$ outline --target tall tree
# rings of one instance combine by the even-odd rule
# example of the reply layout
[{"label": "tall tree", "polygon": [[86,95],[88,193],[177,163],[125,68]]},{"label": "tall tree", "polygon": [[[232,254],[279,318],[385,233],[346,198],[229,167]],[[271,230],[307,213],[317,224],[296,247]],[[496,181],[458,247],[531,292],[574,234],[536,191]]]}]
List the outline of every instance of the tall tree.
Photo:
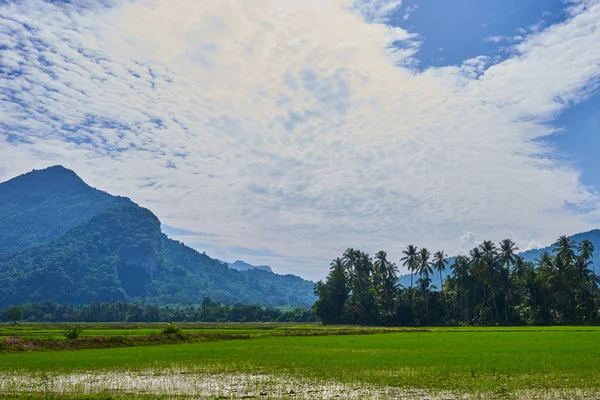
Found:
[{"label": "tall tree", "polygon": [[[586,261],[591,261],[593,257],[593,254],[595,250],[593,243],[588,239],[584,239],[579,245],[578,250],[579,250],[579,254],[582,259]],[[595,268],[593,262],[592,263],[592,268],[594,275],[595,273]]]},{"label": "tall tree", "polygon": [[313,307],[318,318],[325,324],[342,323],[344,306],[349,296],[349,286],[345,267],[342,259],[338,258],[332,262],[329,275],[325,283],[319,281],[315,287],[315,293],[318,298]]},{"label": "tall tree", "polygon": [[431,324],[430,323],[429,303],[430,293],[430,288],[431,280],[427,274],[420,274],[420,278],[417,282],[418,291],[425,305],[426,311],[426,317],[427,325]]},{"label": "tall tree", "polygon": [[524,274],[525,268],[525,263],[524,259],[520,256],[516,255],[514,259],[514,269],[516,274],[519,279],[522,279]]},{"label": "tall tree", "polygon": [[414,272],[416,268],[418,257],[418,248],[413,245],[408,245],[406,249],[402,253],[405,255],[401,259],[403,266],[407,268],[411,275],[411,287],[413,287],[413,280]]},{"label": "tall tree", "polygon": [[443,293],[443,288],[442,273],[446,268],[448,264],[447,257],[443,250],[441,251],[437,251],[434,255],[434,259],[433,264],[435,269],[439,272],[440,282],[440,289]]},{"label": "tall tree", "polygon": [[516,253],[519,249],[514,242],[510,239],[505,239],[500,242],[500,247],[499,254],[500,262],[503,267],[508,268],[513,265],[514,265],[515,261]]},{"label": "tall tree", "polygon": [[454,263],[451,267],[453,277],[456,281],[458,291],[462,300],[461,306],[463,322],[468,323],[470,320],[470,304],[469,293],[471,285],[470,261],[468,257],[460,255],[456,257]]},{"label": "tall tree", "polygon": [[376,254],[374,264],[374,273],[378,288],[378,303],[380,304],[381,320],[384,324],[390,324],[394,311],[397,294],[397,281],[398,283],[397,269],[396,265],[388,260],[386,252],[381,251]]},{"label": "tall tree", "polygon": [[432,274],[433,270],[430,261],[431,254],[427,248],[422,248],[418,254],[417,263],[417,272],[421,278],[424,277],[428,277]]},{"label": "tall tree", "polygon": [[8,309],[7,316],[8,320],[12,322],[15,324],[20,321],[23,320],[24,314],[23,309],[17,306],[13,306]]},{"label": "tall tree", "polygon": [[563,235],[558,238],[554,245],[553,252],[557,253],[557,256],[562,259],[562,261],[565,265],[572,263],[575,257],[575,244],[569,236]]}]

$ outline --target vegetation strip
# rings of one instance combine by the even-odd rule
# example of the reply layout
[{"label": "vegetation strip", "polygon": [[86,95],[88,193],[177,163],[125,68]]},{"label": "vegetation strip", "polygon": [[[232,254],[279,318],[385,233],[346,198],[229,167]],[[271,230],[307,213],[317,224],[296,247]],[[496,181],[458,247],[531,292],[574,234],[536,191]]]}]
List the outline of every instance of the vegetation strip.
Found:
[{"label": "vegetation strip", "polygon": [[[327,324],[347,324],[392,326],[529,325],[600,324],[600,278],[596,275],[592,261],[595,249],[593,243],[585,238],[579,244],[566,236],[560,236],[550,253],[544,251],[535,262],[527,262],[519,254],[515,243],[509,239],[503,240],[497,245],[490,241],[485,241],[470,251],[468,256],[462,255],[448,259],[442,250],[432,255],[428,249],[409,245],[403,252],[402,265],[411,272],[410,288],[398,285],[398,267],[380,250],[374,258],[359,250],[350,248],[332,262],[330,272],[325,282],[317,282],[315,293],[319,296],[313,307],[319,320]],[[439,273],[439,291],[435,290],[432,278],[434,270]],[[443,272],[449,267],[452,272],[443,280]],[[419,279],[412,285],[415,272]]]},{"label": "vegetation strip", "polygon": [[167,324],[160,335],[134,336],[130,335],[112,336],[91,336],[87,337],[71,336],[74,331],[81,335],[85,331],[83,327],[67,325],[61,332],[67,339],[22,338],[18,336],[7,336],[0,339],[0,352],[46,351],[53,350],[76,350],[102,348],[145,346],[231,340],[240,340],[270,336],[275,337],[298,336],[354,335],[365,335],[398,331],[394,330],[377,328],[351,329],[341,327],[326,329],[278,329],[256,330],[251,333],[234,332],[229,333],[217,332],[193,333],[185,333],[176,324]]}]

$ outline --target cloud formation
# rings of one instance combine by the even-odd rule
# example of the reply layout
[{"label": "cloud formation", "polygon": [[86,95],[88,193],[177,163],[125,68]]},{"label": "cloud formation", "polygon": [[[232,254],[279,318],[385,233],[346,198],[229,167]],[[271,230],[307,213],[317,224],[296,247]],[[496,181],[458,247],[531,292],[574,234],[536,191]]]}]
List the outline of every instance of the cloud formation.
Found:
[{"label": "cloud formation", "polygon": [[418,45],[416,34],[388,24],[388,16],[399,9],[401,1],[273,0],[260,2],[207,0],[88,1],[78,4],[26,0],[0,4],[0,180],[57,162],[75,170],[92,185],[128,197],[155,212],[165,224],[188,231],[182,237],[201,248],[211,255],[228,261],[239,257],[238,248],[261,252],[244,258],[250,263],[274,265],[276,271],[294,273],[311,278],[324,277],[330,259],[351,245],[373,252],[382,248],[396,258],[408,242],[452,253],[461,250],[466,236],[498,240],[508,236],[524,246],[532,241],[547,243],[558,235],[591,228],[598,218],[598,196],[580,183],[579,172],[541,139],[557,130],[549,124],[559,112],[584,99],[596,88],[600,74],[600,52],[590,50],[600,42],[600,1],[574,3],[568,20],[531,34],[511,49],[511,56],[499,63],[482,56],[458,65],[416,72],[410,66]]}]

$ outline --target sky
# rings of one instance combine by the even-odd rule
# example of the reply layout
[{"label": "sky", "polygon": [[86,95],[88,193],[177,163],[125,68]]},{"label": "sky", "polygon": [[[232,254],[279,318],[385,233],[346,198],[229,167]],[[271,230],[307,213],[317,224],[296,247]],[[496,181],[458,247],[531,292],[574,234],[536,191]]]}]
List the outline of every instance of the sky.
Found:
[{"label": "sky", "polygon": [[372,253],[382,249],[397,262],[405,245],[412,244],[453,255],[463,253],[484,239],[499,241],[510,236],[522,250],[552,243],[556,237],[600,227],[600,164],[596,155],[600,142],[600,0],[458,0],[454,1],[380,0],[88,0],[76,1],[8,0],[0,3],[0,182],[31,170],[59,164],[76,171],[89,185],[126,197],[151,210],[162,220],[164,232],[217,259],[270,265],[277,273],[291,273],[315,280],[325,278],[331,261],[350,246]]}]

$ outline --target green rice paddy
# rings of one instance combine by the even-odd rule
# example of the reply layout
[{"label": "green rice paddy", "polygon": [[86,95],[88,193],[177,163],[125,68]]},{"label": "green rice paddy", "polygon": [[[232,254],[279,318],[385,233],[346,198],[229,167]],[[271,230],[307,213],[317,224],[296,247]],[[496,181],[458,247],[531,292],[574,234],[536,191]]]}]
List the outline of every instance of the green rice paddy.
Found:
[{"label": "green rice paddy", "polygon": [[[187,373],[202,376],[251,376],[284,377],[287,382],[311,382],[314,386],[343,385],[355,387],[415,390],[413,398],[426,397],[433,393],[468,394],[481,397],[515,396],[524,392],[523,398],[552,393],[562,393],[569,397],[600,397],[600,329],[596,327],[383,329],[373,334],[348,334],[362,329],[353,327],[323,327],[316,325],[184,325],[184,332],[199,332],[236,333],[251,338],[169,345],[80,350],[76,351],[43,351],[0,354],[0,376],[40,376],[44,374],[67,376],[74,374],[147,373],[171,375]],[[85,335],[147,335],[160,333],[160,325],[105,325],[90,326]],[[24,325],[16,327],[3,326],[0,335],[7,336],[58,338],[61,328],[50,325]],[[305,336],[293,336],[295,332]],[[118,395],[128,395],[126,391]]]}]

